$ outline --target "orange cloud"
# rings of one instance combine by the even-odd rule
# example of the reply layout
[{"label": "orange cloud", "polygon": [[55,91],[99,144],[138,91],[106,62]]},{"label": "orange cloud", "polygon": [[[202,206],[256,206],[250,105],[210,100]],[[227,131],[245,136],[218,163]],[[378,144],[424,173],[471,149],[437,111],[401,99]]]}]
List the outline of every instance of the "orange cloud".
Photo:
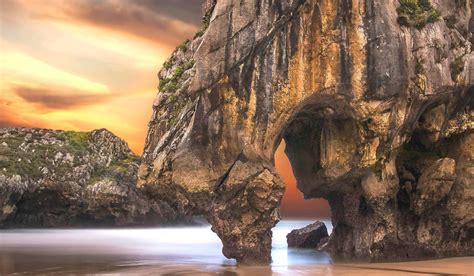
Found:
[{"label": "orange cloud", "polygon": [[14,93],[15,93],[27,102],[35,104],[41,109],[73,109],[89,105],[100,104],[110,99],[113,95],[95,94],[83,94],[79,92],[65,94],[61,94],[60,92],[45,88],[35,88],[23,86],[18,86],[13,88]]},{"label": "orange cloud", "polygon": [[75,74],[66,71],[51,65],[44,61],[38,59],[16,50],[7,48],[8,49],[2,49],[2,54],[0,58],[1,64],[0,66],[2,74],[2,84],[3,86],[9,83],[13,83],[18,81],[32,83],[40,83],[51,86],[52,85],[58,85],[79,90],[90,91],[94,93],[107,93],[108,89],[106,85],[96,82]]},{"label": "orange cloud", "polygon": [[[47,5],[41,2],[20,0],[16,8],[29,12],[31,16],[64,22],[68,22],[75,25],[84,24],[92,26],[96,28],[102,28],[111,31],[129,35],[147,40],[152,43],[158,43],[169,47],[173,47],[181,43],[185,37],[191,37],[198,29],[200,25],[200,0],[173,0],[156,1],[148,0],[133,1],[131,0],[105,0],[101,1],[89,0],[64,1],[56,0],[50,0]],[[182,4],[190,7],[189,9],[182,9]],[[183,10],[187,10],[188,11],[183,14]]]}]

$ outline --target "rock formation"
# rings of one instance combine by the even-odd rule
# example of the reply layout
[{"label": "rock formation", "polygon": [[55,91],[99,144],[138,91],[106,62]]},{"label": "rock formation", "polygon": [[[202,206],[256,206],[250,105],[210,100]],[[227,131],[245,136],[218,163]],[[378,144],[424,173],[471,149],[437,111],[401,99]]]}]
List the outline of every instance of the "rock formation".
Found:
[{"label": "rock formation", "polygon": [[319,221],[315,222],[300,229],[296,229],[290,232],[287,236],[287,241],[288,247],[301,248],[311,248],[316,249],[320,243],[327,242],[328,234],[327,229],[324,223]]},{"label": "rock formation", "polygon": [[264,1],[208,0],[204,6],[204,26],[194,39],[179,46],[160,72],[160,89],[155,101],[139,175],[139,183],[150,195],[167,202],[175,209],[192,214],[204,214],[222,241],[224,255],[244,263],[270,263],[271,229],[279,219],[279,206],[285,187],[274,168],[274,153],[282,138],[286,143],[286,152],[292,164],[298,187],[307,198],[327,198],[332,208],[334,230],[324,249],[336,256],[374,260],[451,256],[474,254],[474,159],[473,132],[474,56],[471,51],[472,1],[458,0],[310,0]]},{"label": "rock formation", "polygon": [[136,188],[136,183],[139,158],[132,153],[125,142],[105,129],[93,131],[89,133],[38,129],[7,128],[0,130],[0,227],[45,227],[150,225],[175,221],[179,216],[165,203],[148,198]]}]

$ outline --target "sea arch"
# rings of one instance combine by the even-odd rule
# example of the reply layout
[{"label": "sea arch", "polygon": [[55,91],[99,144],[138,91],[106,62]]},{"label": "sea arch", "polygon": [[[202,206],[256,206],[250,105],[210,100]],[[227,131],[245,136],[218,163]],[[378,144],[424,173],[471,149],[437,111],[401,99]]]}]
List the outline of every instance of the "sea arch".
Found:
[{"label": "sea arch", "polygon": [[[443,21],[428,25],[429,31],[399,25],[397,19],[398,1],[317,0],[295,1],[209,1],[205,5],[205,29],[193,40],[179,47],[160,73],[160,91],[154,103],[138,183],[151,196],[165,201],[178,211],[192,215],[204,215],[223,242],[223,254],[242,263],[270,263],[271,229],[279,218],[278,210],[285,186],[275,169],[273,155],[282,138],[287,140],[288,154],[296,173],[299,187],[307,197],[323,197],[329,200],[336,225],[325,249],[343,257],[373,259],[402,258],[472,254],[473,238],[472,196],[462,191],[471,189],[472,178],[469,174],[472,136],[472,68],[474,60],[469,52],[470,42],[459,33],[468,33],[468,20],[460,20],[453,29]],[[451,0],[442,5],[443,16],[470,17],[470,3],[460,7]],[[454,226],[453,235],[447,232],[448,224]],[[432,41],[436,47],[428,47],[425,41]],[[425,183],[436,183],[433,190]],[[411,168],[410,163],[422,164]]]}]

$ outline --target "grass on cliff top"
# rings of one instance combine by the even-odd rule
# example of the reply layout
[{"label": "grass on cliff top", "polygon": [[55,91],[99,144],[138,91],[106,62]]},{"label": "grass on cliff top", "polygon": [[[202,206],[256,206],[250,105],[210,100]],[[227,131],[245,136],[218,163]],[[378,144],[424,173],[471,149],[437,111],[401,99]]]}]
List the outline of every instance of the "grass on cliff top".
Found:
[{"label": "grass on cliff top", "polygon": [[[19,175],[34,179],[42,177],[41,167],[45,167],[54,170],[57,175],[61,175],[67,173],[70,169],[70,164],[53,165],[52,161],[54,160],[55,156],[58,152],[67,153],[71,153],[74,157],[74,163],[79,155],[83,155],[87,150],[89,139],[89,133],[85,132],[80,132],[68,131],[58,134],[57,138],[64,141],[66,143],[61,145],[57,144],[31,144],[27,150],[19,149],[22,144],[28,144],[24,137],[14,137],[2,138],[0,141],[0,169],[2,173],[8,176]],[[4,141],[7,145],[1,145]]]},{"label": "grass on cliff top", "polygon": [[90,133],[86,132],[66,131],[63,136],[63,137],[71,146],[76,152],[86,151],[89,139],[89,134]]},{"label": "grass on cliff top", "polygon": [[54,158],[55,151],[52,145],[37,145],[26,151],[21,150],[19,147],[24,143],[24,137],[10,137],[8,138],[3,138],[0,142],[5,142],[8,146],[0,145],[0,165],[1,173],[8,176],[19,175],[35,179],[40,178],[42,175],[40,168],[47,165],[47,160]]},{"label": "grass on cliff top", "polygon": [[431,23],[438,21],[441,15],[441,12],[433,7],[429,0],[399,0],[400,5],[397,9],[398,17],[398,21],[401,25],[409,27],[415,27],[419,29],[423,28],[426,24]]}]

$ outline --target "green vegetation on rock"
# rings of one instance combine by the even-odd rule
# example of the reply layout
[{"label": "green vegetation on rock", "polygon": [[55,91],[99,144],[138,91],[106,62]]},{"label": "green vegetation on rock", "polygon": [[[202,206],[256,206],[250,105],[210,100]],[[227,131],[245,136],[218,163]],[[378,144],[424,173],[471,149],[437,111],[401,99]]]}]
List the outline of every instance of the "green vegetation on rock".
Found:
[{"label": "green vegetation on rock", "polygon": [[41,144],[26,149],[21,148],[25,141],[24,137],[9,137],[0,139],[0,167],[5,175],[10,176],[17,175],[30,177],[34,179],[41,177],[42,173],[40,169],[47,164],[47,159],[54,158],[55,151],[54,150],[53,145],[45,145]]},{"label": "green vegetation on rock", "polygon": [[[189,45],[192,42],[188,39],[181,44],[176,47],[175,52],[181,51],[185,53],[187,52]],[[171,69],[175,63],[176,61],[176,56],[173,54],[168,60],[167,59],[163,65],[163,68],[167,69]]]},{"label": "green vegetation on rock", "polygon": [[183,100],[184,101],[176,101],[173,107],[173,111],[171,112],[171,116],[169,120],[169,122],[170,126],[174,126],[178,123],[179,119],[181,113],[185,107],[187,103],[187,102]]},{"label": "green vegetation on rock", "polygon": [[129,174],[135,170],[130,166],[138,166],[140,160],[140,156],[130,155],[125,159],[119,160],[115,160],[110,163],[109,166],[104,167],[100,167],[94,170],[91,174],[89,181],[88,180],[89,185],[93,185],[99,181],[106,179],[114,179],[114,178]]},{"label": "green vegetation on rock", "polygon": [[450,65],[451,77],[453,81],[456,81],[458,77],[464,70],[464,65],[463,56],[460,56],[456,58],[455,59]]},{"label": "green vegetation on rock", "polygon": [[213,11],[213,9],[210,9],[203,17],[202,26],[200,30],[196,33],[194,37],[195,39],[202,36],[208,28],[210,24],[211,19]]},{"label": "green vegetation on rock", "polygon": [[400,5],[397,9],[398,16],[398,20],[399,24],[409,27],[415,27],[419,29],[423,28],[426,24],[431,23],[438,21],[441,15],[441,12],[433,7],[429,0],[399,0]]},{"label": "green vegetation on rock", "polygon": [[176,91],[179,87],[179,83],[178,82],[184,73],[185,72],[194,66],[194,61],[191,61],[185,64],[181,64],[177,65],[171,77],[167,78],[160,78],[160,83],[159,88],[161,92],[172,92]]},{"label": "green vegetation on rock", "polygon": [[[145,195],[137,186],[137,175],[140,158],[132,153],[126,142],[105,129],[98,129],[89,133],[35,128],[0,128],[0,227],[23,227],[56,227],[117,226],[155,224],[160,221],[168,221],[167,212],[172,209]],[[175,214],[170,213],[170,219]]]},{"label": "green vegetation on rock", "polygon": [[168,60],[167,59],[163,65],[163,68],[168,69],[170,69],[173,65],[175,61],[175,60],[174,56],[171,56]]},{"label": "green vegetation on rock", "polygon": [[88,139],[89,137],[89,133],[85,132],[66,131],[64,134],[65,137],[69,142],[73,149],[77,152],[79,152],[87,150]]},{"label": "green vegetation on rock", "polygon": [[186,52],[190,43],[190,40],[189,39],[185,41],[181,44],[176,47],[176,51],[182,50],[180,51]]}]

